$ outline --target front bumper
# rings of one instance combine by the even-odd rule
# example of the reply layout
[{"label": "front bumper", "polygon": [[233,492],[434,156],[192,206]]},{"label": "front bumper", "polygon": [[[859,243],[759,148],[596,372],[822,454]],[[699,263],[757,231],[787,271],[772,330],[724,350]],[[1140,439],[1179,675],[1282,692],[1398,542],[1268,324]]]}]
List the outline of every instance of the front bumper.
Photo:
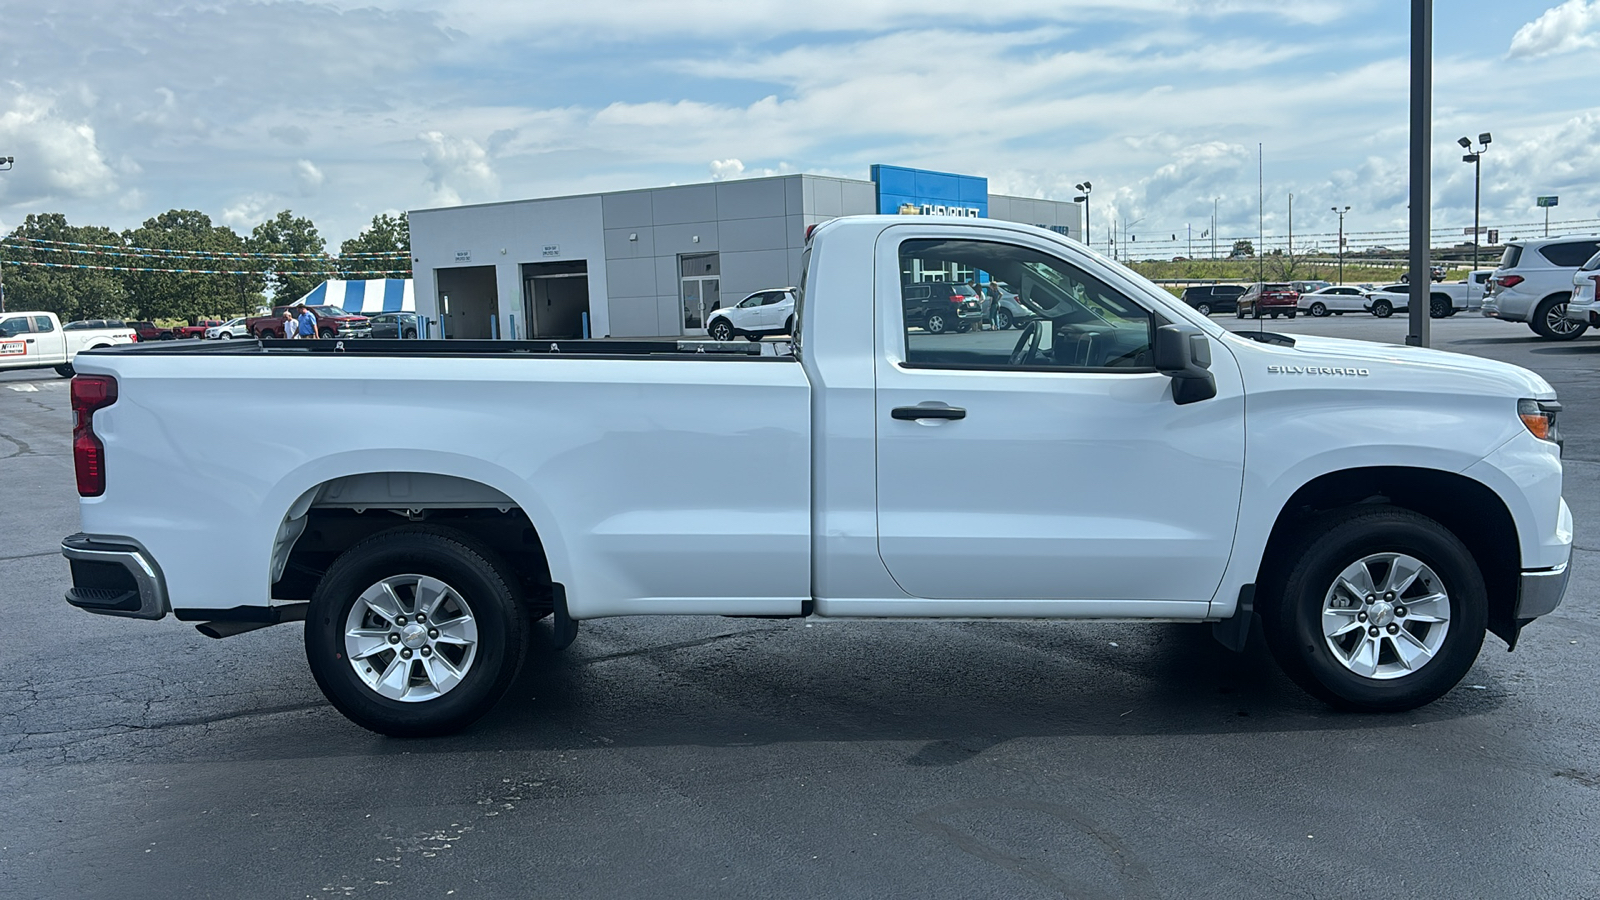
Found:
[{"label": "front bumper", "polygon": [[1530,620],[1554,611],[1562,600],[1570,578],[1571,570],[1570,556],[1568,561],[1554,568],[1531,571],[1523,571],[1519,580],[1518,597],[1514,617],[1520,621]]},{"label": "front bumper", "polygon": [[127,537],[78,533],[63,539],[62,554],[70,562],[73,586],[64,596],[69,605],[97,614],[131,618],[160,619],[171,611],[164,575],[147,550],[136,541]]}]

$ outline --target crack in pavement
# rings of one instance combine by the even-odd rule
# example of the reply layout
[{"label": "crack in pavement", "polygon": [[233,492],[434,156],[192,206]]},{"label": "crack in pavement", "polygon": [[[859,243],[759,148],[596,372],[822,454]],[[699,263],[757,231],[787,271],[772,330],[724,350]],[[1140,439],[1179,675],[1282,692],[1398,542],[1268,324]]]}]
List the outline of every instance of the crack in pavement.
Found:
[{"label": "crack in pavement", "polygon": [[0,562],[54,556],[60,556],[61,550],[57,549],[46,551],[8,556],[0,556]]},{"label": "crack in pavement", "polygon": [[27,442],[19,438],[4,433],[0,433],[0,439],[15,444],[19,449],[15,452],[4,456],[0,456],[0,459],[14,458],[24,456],[33,455],[33,451],[31,445]]}]

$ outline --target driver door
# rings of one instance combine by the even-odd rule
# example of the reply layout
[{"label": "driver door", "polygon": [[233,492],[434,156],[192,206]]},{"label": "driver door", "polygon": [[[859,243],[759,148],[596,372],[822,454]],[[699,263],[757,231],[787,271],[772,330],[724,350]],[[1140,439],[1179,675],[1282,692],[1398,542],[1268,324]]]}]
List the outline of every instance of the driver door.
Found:
[{"label": "driver door", "polygon": [[[991,232],[938,229],[935,236],[910,225],[890,227],[878,240],[875,289],[880,339],[876,385],[879,556],[896,582],[912,597],[971,602],[939,607],[944,614],[1019,615],[1045,607],[1005,601],[1210,601],[1219,584],[1232,547],[1242,484],[1244,448],[1242,386],[1230,353],[1213,351],[1218,396],[1181,407],[1173,402],[1171,380],[1150,367],[1150,342],[1161,315],[1093,274],[1096,262],[1067,260],[1070,248],[1013,234],[998,242]],[[1043,319],[1020,330],[932,334],[915,328],[901,302],[902,284],[918,277],[964,278],[978,270],[1017,288],[1024,308]],[[1151,615],[1193,615],[1192,602],[1143,607]]]}]

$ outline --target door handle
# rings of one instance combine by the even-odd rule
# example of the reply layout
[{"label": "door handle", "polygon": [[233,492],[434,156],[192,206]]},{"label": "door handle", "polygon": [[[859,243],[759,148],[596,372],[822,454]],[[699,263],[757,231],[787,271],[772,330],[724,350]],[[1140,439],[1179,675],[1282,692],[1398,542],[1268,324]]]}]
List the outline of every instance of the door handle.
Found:
[{"label": "door handle", "polygon": [[31,344],[35,343],[35,339],[30,338],[26,338],[24,342],[27,344]]},{"label": "door handle", "polygon": [[966,410],[962,408],[950,407],[911,406],[893,408],[891,415],[893,419],[900,420],[935,419],[957,420],[965,418]]}]

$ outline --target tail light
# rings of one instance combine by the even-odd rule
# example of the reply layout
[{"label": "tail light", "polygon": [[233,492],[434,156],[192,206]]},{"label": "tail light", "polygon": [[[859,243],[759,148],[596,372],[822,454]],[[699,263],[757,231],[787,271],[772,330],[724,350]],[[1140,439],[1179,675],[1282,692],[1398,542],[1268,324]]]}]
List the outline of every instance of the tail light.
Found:
[{"label": "tail light", "polygon": [[117,383],[113,377],[96,375],[77,375],[71,383],[71,404],[74,411],[73,444],[74,460],[78,491],[81,497],[94,497],[102,495],[105,489],[105,453],[103,444],[93,431],[92,416],[95,411],[112,405],[117,400]]},{"label": "tail light", "polygon": [[1526,280],[1521,276],[1515,275],[1508,275],[1504,276],[1498,276],[1492,280],[1502,288],[1512,288]]},{"label": "tail light", "polygon": [[948,297],[949,302],[960,304],[965,301],[966,297],[960,294],[953,294]]}]

